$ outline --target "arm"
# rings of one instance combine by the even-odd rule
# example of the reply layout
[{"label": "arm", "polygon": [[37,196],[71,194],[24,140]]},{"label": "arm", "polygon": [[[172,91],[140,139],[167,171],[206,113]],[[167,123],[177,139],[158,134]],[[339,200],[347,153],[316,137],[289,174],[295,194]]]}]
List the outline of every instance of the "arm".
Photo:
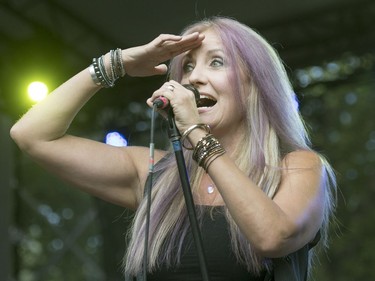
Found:
[{"label": "arm", "polygon": [[[72,136],[66,134],[70,124],[78,112],[85,104],[100,88],[92,81],[89,71],[85,69],[67,81],[50,94],[47,99],[31,108],[11,129],[11,136],[22,150],[29,154],[32,158],[55,174],[84,190],[103,199],[131,208],[136,208],[147,173],[146,165],[148,157],[147,149],[138,147],[118,148],[90,140]],[[165,73],[167,68],[162,62],[168,60],[173,56],[199,45],[202,39],[201,35],[196,33],[188,36],[161,35],[151,42],[145,45],[128,49],[122,51],[122,56],[127,74],[131,76],[147,76]],[[162,152],[156,152],[155,157],[156,161],[162,156]]]},{"label": "arm", "polygon": [[291,152],[283,161],[283,170],[281,182],[278,191],[273,199],[268,198],[263,191],[236,167],[232,160],[226,154],[215,160],[209,168],[209,174],[217,186],[233,218],[257,252],[266,257],[280,257],[295,251],[310,242],[315,236],[322,224],[325,192],[322,183],[324,177],[320,160],[316,154],[305,151]]}]

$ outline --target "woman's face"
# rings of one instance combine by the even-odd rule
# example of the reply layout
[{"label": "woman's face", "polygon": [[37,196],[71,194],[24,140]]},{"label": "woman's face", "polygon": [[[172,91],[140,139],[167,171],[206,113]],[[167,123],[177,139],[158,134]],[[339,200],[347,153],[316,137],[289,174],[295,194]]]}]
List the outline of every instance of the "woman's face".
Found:
[{"label": "woman's face", "polygon": [[198,109],[200,116],[202,122],[209,125],[217,137],[226,135],[233,136],[241,127],[244,116],[243,111],[239,108],[240,101],[236,100],[238,96],[233,93],[234,86],[230,82],[231,71],[229,59],[224,52],[224,47],[219,36],[214,31],[209,29],[203,32],[205,36],[201,46],[186,53],[183,58],[182,62],[183,68],[182,84],[191,84],[195,86],[200,93],[200,101],[198,105]]}]

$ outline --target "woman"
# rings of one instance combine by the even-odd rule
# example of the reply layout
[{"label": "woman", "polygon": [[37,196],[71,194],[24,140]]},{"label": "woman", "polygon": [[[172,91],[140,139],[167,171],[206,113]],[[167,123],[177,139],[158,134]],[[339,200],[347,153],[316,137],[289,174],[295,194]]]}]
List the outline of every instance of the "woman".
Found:
[{"label": "woman", "polygon": [[[150,107],[159,96],[167,98],[174,112],[176,124],[183,137],[184,151],[207,257],[208,272],[212,280],[262,280],[275,274],[278,281],[280,269],[288,266],[284,261],[288,261],[290,270],[297,265],[299,274],[292,270],[282,277],[286,280],[301,280],[306,278],[309,245],[320,232],[325,240],[328,221],[333,209],[332,192],[335,188],[333,171],[323,157],[311,149],[305,128],[295,103],[295,98],[284,68],[273,48],[260,36],[248,27],[232,19],[216,17],[190,25],[181,36],[162,35],[146,45],[128,49],[112,51],[56,89],[46,100],[31,109],[12,128],[11,135],[19,147],[48,169],[84,191],[124,207],[137,210],[128,251],[124,261],[126,273],[131,276],[139,274],[142,268],[143,243],[145,232],[146,205],[143,194],[149,168],[143,164],[148,160],[149,150],[142,147],[117,148],[89,140],[67,135],[66,130],[81,107],[103,86],[113,86],[116,79],[125,74],[132,76],[146,76],[166,73],[167,67],[162,63],[170,58],[170,79],[146,101]],[[153,189],[149,246],[148,280],[200,280],[200,272],[192,239],[174,157],[170,152],[157,150],[155,154],[156,172]],[[200,92],[199,109],[192,93],[183,84],[191,84]],[[45,125],[45,118],[52,121]]]}]

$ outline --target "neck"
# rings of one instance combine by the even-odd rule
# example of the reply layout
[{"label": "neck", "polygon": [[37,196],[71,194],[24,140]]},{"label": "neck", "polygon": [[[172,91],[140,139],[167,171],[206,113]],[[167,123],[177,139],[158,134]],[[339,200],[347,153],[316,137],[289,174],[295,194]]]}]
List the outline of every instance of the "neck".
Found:
[{"label": "neck", "polygon": [[239,145],[241,145],[245,136],[244,133],[245,129],[241,127],[235,130],[231,130],[228,132],[221,134],[217,134],[217,136],[215,130],[213,133],[214,135],[219,141],[226,151],[230,156],[234,155]]}]

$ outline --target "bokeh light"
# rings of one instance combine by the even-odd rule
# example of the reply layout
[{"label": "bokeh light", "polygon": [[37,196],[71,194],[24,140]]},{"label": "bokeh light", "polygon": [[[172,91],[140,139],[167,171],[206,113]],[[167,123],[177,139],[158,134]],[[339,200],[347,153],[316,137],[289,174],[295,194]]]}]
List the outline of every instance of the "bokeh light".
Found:
[{"label": "bokeh light", "polygon": [[128,143],[125,137],[121,134],[117,132],[110,132],[106,135],[105,142],[105,143],[110,145],[120,147],[127,146]]},{"label": "bokeh light", "polygon": [[34,102],[38,102],[42,100],[47,96],[48,92],[48,88],[46,84],[42,82],[38,81],[36,81],[29,84],[28,89],[27,91],[30,99]]}]

